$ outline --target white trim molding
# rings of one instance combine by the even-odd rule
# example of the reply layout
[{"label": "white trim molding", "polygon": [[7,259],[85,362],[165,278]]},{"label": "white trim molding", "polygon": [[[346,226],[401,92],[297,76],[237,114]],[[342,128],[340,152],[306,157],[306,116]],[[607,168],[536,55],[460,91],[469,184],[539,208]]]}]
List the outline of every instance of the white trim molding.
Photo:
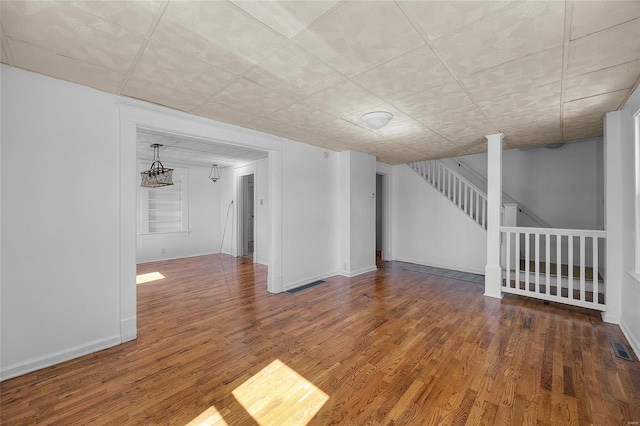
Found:
[{"label": "white trim molding", "polygon": [[0,381],[2,381],[57,364],[99,351],[122,343],[121,336],[113,336],[108,338],[97,340],[78,346],[68,349],[32,359],[6,367],[0,373]]}]

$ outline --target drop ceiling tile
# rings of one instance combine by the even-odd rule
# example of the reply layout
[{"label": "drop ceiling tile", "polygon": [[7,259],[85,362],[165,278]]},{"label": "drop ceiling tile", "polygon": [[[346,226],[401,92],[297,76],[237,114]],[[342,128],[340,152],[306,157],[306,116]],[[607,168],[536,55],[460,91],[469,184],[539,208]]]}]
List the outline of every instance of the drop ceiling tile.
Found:
[{"label": "drop ceiling tile", "polygon": [[415,119],[420,120],[427,119],[433,113],[454,108],[465,105],[470,105],[472,101],[456,81],[452,81],[437,87],[434,87],[413,95],[394,101],[393,104]]},{"label": "drop ceiling tile", "polygon": [[402,98],[421,91],[449,83],[453,81],[451,74],[428,46],[423,46],[397,58],[357,75],[351,79],[382,98],[391,101]]},{"label": "drop ceiling tile", "polygon": [[247,127],[261,132],[273,135],[280,136],[286,134],[290,134],[297,129],[296,128],[288,124],[277,121],[266,117],[261,117],[263,118],[258,118],[248,123]]},{"label": "drop ceiling tile", "polygon": [[384,103],[381,99],[373,95],[359,86],[349,81],[345,81],[322,91],[314,95],[304,99],[304,103],[322,110],[330,114],[337,116],[344,116],[351,113],[369,108]]},{"label": "drop ceiling tile", "polygon": [[257,83],[295,99],[309,96],[345,80],[343,76],[336,72],[316,58],[306,53],[301,49],[292,45],[288,45],[267,58],[257,66],[247,72],[244,77]]},{"label": "drop ceiling tile", "polygon": [[423,40],[396,4],[388,1],[367,2],[357,1],[355,2],[346,2],[333,9],[319,21],[301,32],[296,38],[295,42],[339,71],[350,76],[396,57],[423,44]]},{"label": "drop ceiling tile", "polygon": [[268,115],[268,117],[283,123],[287,123],[293,126],[304,129],[321,123],[334,120],[339,117],[328,114],[322,111],[302,103],[296,103]]},{"label": "drop ceiling tile", "polygon": [[1,38],[0,36],[0,62],[8,64],[14,64],[10,61],[9,56],[7,51],[8,47],[8,40],[6,37],[2,36]]},{"label": "drop ceiling tile", "polygon": [[209,97],[234,81],[236,77],[229,73],[216,69],[207,63],[166,46],[161,43],[151,40],[137,64],[123,91],[125,95],[143,99],[185,111],[190,111],[203,102]]},{"label": "drop ceiling tile", "polygon": [[530,87],[524,90],[512,93],[502,96],[488,99],[478,102],[478,106],[490,117],[498,117],[505,114],[549,107],[560,104],[561,100],[561,81],[536,87]]},{"label": "drop ceiling tile", "polygon": [[70,4],[102,18],[142,34],[146,34],[156,15],[162,12],[168,1],[169,0],[122,1],[116,1],[74,0],[67,2]]},{"label": "drop ceiling tile", "polygon": [[339,1],[328,0],[318,1],[278,1],[230,0],[235,4],[256,18],[280,33],[290,39],[337,4]]},{"label": "drop ceiling tile", "polygon": [[466,26],[474,21],[487,16],[499,9],[509,5],[512,1],[501,0],[499,1],[404,1],[398,2],[412,22],[422,30],[427,37],[433,40],[453,30]]},{"label": "drop ceiling tile", "polygon": [[473,98],[477,101],[493,98],[527,89],[533,86],[538,86],[561,80],[563,48],[559,46],[540,52],[472,74],[461,79],[461,83],[465,86]]},{"label": "drop ceiling tile", "polygon": [[587,116],[593,114],[598,114],[602,117],[606,112],[615,111],[620,107],[626,98],[630,90],[621,90],[618,91],[576,100],[564,103],[564,118],[574,118],[580,116]]},{"label": "drop ceiling tile", "polygon": [[439,111],[420,121],[432,130],[455,144],[460,146],[461,141],[478,138],[478,137],[496,133],[497,131],[484,117],[480,111],[473,105],[467,105],[450,110]]},{"label": "drop ceiling tile", "polygon": [[403,145],[413,149],[423,154],[432,155],[436,151],[440,151],[445,149],[449,149],[453,146],[450,142],[438,135],[428,130],[421,137],[413,140],[400,139],[396,139],[397,142]]},{"label": "drop ceiling tile", "polygon": [[64,2],[44,1],[2,1],[0,6],[2,10],[3,31],[9,38],[26,42],[67,57],[79,60],[123,73],[128,71],[144,40],[142,36],[121,26],[104,20]]},{"label": "drop ceiling tile", "polygon": [[560,137],[559,132],[554,130],[550,132],[538,131],[533,133],[529,132],[519,132],[506,135],[504,141],[511,148],[520,148],[536,146],[540,146],[551,143],[556,143],[560,141]]},{"label": "drop ceiling tile", "polygon": [[125,75],[100,66],[56,54],[49,50],[16,40],[8,40],[15,66],[64,80],[87,86],[110,93],[117,93],[121,83],[125,79]]},{"label": "drop ceiling tile", "polygon": [[570,42],[569,47],[568,76],[575,76],[629,62],[640,59],[640,18],[626,23]]},{"label": "drop ceiling tile", "polygon": [[566,78],[565,100],[569,101],[601,94],[632,88],[640,76],[640,60],[636,60],[631,62],[600,70],[578,76]]},{"label": "drop ceiling tile", "polygon": [[199,116],[222,122],[245,127],[245,125],[256,117],[253,114],[232,108],[226,105],[209,100],[208,100],[189,111],[192,113]]},{"label": "drop ceiling tile", "polygon": [[283,46],[286,39],[226,1],[204,1],[200,2],[180,1],[170,1],[152,37],[183,51],[226,71],[238,74],[242,73]]},{"label": "drop ceiling tile", "polygon": [[571,41],[585,36],[626,22],[640,17],[640,2],[631,0],[615,1],[574,1],[571,25]]},{"label": "drop ceiling tile", "polygon": [[603,113],[599,112],[594,113],[574,116],[565,119],[563,125],[563,141],[569,141],[593,137],[601,137],[603,134]]},{"label": "drop ceiling tile", "polygon": [[563,45],[564,36],[564,2],[556,1],[520,1],[503,8],[481,20],[475,21],[434,41],[436,50],[457,76],[464,76],[550,48]]},{"label": "drop ceiling tile", "polygon": [[254,115],[257,117],[265,116],[279,109],[284,108],[292,104],[293,100],[290,99],[248,80],[242,78],[236,81],[214,97],[212,100],[231,107]]},{"label": "drop ceiling tile", "polygon": [[524,111],[517,111],[513,113],[502,115],[493,119],[494,124],[498,127],[500,131],[506,135],[521,134],[525,132],[530,133],[535,133],[540,131],[553,132],[557,134],[559,141],[560,131],[560,105],[558,104],[553,106]]}]

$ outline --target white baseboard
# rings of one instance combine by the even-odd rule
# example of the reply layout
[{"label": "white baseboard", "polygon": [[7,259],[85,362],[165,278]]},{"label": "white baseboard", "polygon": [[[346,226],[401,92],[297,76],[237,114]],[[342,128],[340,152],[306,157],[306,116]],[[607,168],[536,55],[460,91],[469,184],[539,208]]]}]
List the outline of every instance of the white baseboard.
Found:
[{"label": "white baseboard", "polygon": [[[204,252],[206,253],[194,254],[185,255],[170,257],[164,257],[160,258],[148,259],[141,261],[137,261],[136,264],[139,265],[141,264],[154,262],[170,260],[174,260],[186,258],[197,257],[201,256],[217,254],[221,254],[220,252]],[[223,252],[222,254],[229,254]]]},{"label": "white baseboard", "polygon": [[604,322],[614,324],[620,324],[620,315],[616,315],[608,314],[606,311],[601,313],[602,318]]},{"label": "white baseboard", "polygon": [[283,284],[283,291],[288,291],[296,288],[316,281],[325,279],[339,274],[334,271],[328,273],[322,274],[315,276],[302,279],[291,283]]},{"label": "white baseboard", "polygon": [[0,372],[0,382],[12,378],[79,357],[99,351],[117,345],[121,343],[121,335],[114,336],[97,340],[65,350],[32,359],[2,368]]},{"label": "white baseboard", "polygon": [[626,325],[625,322],[621,322],[619,326],[624,335],[631,346],[636,356],[636,361],[640,356],[640,336],[634,336]]},{"label": "white baseboard", "polygon": [[377,266],[375,264],[370,266],[353,271],[341,271],[340,270],[339,275],[346,277],[354,277],[359,275],[377,270]]},{"label": "white baseboard", "polygon": [[447,265],[438,264],[416,259],[400,257],[395,257],[394,260],[409,263],[420,265],[452,270],[463,272],[471,273],[481,275],[485,275],[484,267],[480,270],[469,268],[457,266]]},{"label": "white baseboard", "polygon": [[121,343],[127,342],[133,340],[137,339],[137,318],[138,317],[134,316],[121,320],[120,333]]}]

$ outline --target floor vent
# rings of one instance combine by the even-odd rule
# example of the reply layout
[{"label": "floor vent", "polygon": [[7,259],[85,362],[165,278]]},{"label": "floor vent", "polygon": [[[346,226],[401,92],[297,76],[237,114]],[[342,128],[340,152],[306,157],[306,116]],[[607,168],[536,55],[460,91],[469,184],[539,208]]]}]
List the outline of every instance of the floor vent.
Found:
[{"label": "floor vent", "polygon": [[287,294],[294,294],[299,292],[316,286],[322,284],[326,282],[325,280],[318,280],[311,283],[286,291]]},{"label": "floor vent", "polygon": [[613,346],[615,352],[618,357],[624,359],[624,360],[633,361],[633,359],[625,345],[621,343],[615,342]]},{"label": "floor vent", "polygon": [[527,330],[530,330],[531,324],[531,317],[525,317],[524,320],[523,324],[523,328]]}]

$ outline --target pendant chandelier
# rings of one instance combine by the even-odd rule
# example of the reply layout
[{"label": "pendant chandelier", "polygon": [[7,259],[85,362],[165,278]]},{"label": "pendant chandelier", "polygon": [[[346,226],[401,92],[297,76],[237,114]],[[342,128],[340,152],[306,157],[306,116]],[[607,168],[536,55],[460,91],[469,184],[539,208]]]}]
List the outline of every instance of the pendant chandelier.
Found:
[{"label": "pendant chandelier", "polygon": [[216,182],[221,178],[220,173],[217,164],[213,164],[212,167],[209,178],[215,183]]},{"label": "pendant chandelier", "polygon": [[159,158],[159,148],[163,145],[159,144],[152,144],[151,146],[154,150],[153,162],[150,169],[141,172],[141,187],[153,188],[173,185],[172,176],[173,169],[164,167]]}]

